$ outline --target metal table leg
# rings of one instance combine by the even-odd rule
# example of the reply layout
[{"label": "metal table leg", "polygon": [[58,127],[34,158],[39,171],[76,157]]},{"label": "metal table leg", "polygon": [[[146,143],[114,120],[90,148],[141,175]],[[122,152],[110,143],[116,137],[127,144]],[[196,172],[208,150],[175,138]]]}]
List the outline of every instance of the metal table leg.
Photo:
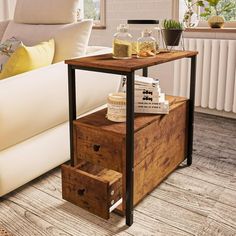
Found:
[{"label": "metal table leg", "polygon": [[126,92],[127,90],[126,105],[126,224],[130,227],[133,223],[133,196],[134,174],[134,72],[132,72],[127,74],[127,87]]},{"label": "metal table leg", "polygon": [[74,166],[74,154],[73,135],[73,120],[77,119],[76,118],[76,89],[75,84],[76,86],[75,77],[75,69],[73,69],[71,65],[68,65],[68,85],[69,103],[69,119],[70,137],[70,150],[71,166]]},{"label": "metal table leg", "polygon": [[189,110],[189,118],[188,137],[188,151],[187,160],[187,164],[189,167],[192,163],[192,159],[193,141],[193,134],[194,116],[194,108],[195,94],[195,90],[196,72],[196,56],[192,56],[194,57],[191,57],[191,68],[190,87],[190,91]]},{"label": "metal table leg", "polygon": [[148,68],[146,67],[144,68],[143,69],[143,77],[147,77],[148,75]]}]

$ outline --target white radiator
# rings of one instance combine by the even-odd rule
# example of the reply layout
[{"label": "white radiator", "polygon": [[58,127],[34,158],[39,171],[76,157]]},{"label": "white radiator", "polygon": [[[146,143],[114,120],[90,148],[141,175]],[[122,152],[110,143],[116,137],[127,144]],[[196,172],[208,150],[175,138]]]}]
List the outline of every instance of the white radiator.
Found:
[{"label": "white radiator", "polygon": [[[204,39],[195,39],[190,38],[184,39],[185,49],[188,50],[195,50],[199,52],[197,59],[196,85],[195,106],[201,106],[199,107],[214,109],[227,111],[236,113],[236,40],[226,40]],[[181,96],[188,96],[189,92],[190,64],[190,59],[183,59],[174,62],[174,95]]]}]

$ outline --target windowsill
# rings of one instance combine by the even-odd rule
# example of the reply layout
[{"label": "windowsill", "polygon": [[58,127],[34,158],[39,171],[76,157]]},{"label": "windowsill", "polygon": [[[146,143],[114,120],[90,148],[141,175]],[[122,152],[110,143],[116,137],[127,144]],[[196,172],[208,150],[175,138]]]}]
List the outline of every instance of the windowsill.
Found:
[{"label": "windowsill", "polygon": [[200,32],[215,33],[236,33],[236,28],[218,28],[202,27],[198,27],[194,28],[187,28],[186,27],[185,32]]}]

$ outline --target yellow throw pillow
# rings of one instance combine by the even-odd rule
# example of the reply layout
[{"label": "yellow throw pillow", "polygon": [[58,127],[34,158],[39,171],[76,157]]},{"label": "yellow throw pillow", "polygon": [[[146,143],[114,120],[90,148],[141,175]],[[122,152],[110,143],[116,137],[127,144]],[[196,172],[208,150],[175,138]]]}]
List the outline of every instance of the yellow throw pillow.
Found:
[{"label": "yellow throw pillow", "polygon": [[45,66],[47,66],[51,64],[53,60],[55,49],[55,44],[53,39],[52,39],[47,42],[43,42],[35,46],[29,47],[23,45],[17,48],[16,50],[11,56],[4,66],[2,71],[0,74],[0,79],[2,79],[16,75],[22,73],[39,68]]}]

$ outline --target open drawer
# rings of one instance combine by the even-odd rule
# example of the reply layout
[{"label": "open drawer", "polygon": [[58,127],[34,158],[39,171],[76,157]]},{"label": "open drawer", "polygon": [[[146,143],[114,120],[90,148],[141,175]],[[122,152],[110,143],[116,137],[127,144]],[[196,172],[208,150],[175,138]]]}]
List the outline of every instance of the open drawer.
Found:
[{"label": "open drawer", "polygon": [[116,207],[122,203],[122,174],[115,171],[98,166],[85,161],[80,161],[76,167],[72,167],[68,165],[62,165],[62,194],[64,199],[92,213],[105,219],[109,219],[111,210],[112,212]]}]

